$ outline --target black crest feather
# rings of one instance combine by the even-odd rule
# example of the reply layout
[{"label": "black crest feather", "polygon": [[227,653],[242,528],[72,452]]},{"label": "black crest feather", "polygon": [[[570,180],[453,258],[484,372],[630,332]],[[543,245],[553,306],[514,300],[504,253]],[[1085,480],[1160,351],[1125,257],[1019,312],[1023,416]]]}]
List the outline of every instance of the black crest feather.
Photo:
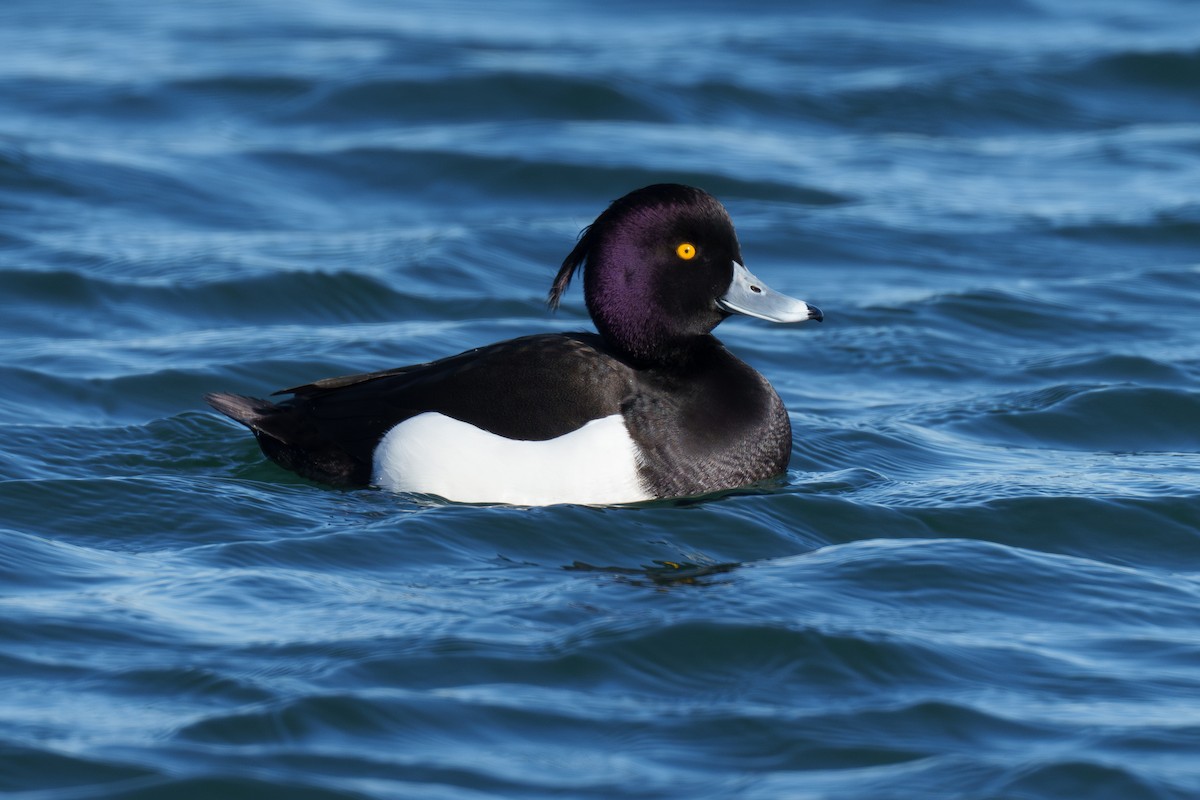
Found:
[{"label": "black crest feather", "polygon": [[555,278],[547,297],[547,305],[552,310],[557,310],[563,295],[569,286],[575,271],[584,264],[591,246],[593,225],[589,225],[582,230],[575,246],[565,258]]}]

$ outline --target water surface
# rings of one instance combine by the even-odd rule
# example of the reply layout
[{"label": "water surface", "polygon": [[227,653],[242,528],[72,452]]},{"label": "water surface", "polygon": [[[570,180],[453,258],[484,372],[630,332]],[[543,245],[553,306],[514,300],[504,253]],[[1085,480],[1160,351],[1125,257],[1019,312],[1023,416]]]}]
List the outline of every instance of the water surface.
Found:
[{"label": "water surface", "polygon": [[[1195,322],[1200,299],[1200,7],[1184,0],[1073,2],[606,3],[373,3],[318,0],[143,4],[9,0],[0,18],[0,791],[29,798],[785,797],[1180,798],[1200,796],[1200,339]],[[578,288],[552,317],[544,293],[576,234],[615,196],[659,180],[702,185],[731,209],[750,269],[778,289],[824,309],[825,325],[790,327],[733,319],[718,330],[725,343],[772,380],[791,412],[795,438],[791,469],[780,481],[711,499],[606,509],[486,507],[312,485],[264,461],[250,436],[202,405],[205,390],[260,394],[320,377],[424,361],[511,336],[588,326]]]}]

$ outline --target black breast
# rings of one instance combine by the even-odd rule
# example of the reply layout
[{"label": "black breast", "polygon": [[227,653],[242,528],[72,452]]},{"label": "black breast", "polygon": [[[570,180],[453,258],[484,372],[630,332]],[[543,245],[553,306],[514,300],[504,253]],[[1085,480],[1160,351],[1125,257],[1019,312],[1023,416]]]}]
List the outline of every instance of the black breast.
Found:
[{"label": "black breast", "polygon": [[765,378],[727,351],[715,338],[706,337],[705,348],[680,368],[646,370],[640,376],[638,389],[623,409],[631,434],[642,451],[642,474],[653,493],[662,497],[694,495],[738,487],[785,472],[791,452],[791,426],[783,403]]}]

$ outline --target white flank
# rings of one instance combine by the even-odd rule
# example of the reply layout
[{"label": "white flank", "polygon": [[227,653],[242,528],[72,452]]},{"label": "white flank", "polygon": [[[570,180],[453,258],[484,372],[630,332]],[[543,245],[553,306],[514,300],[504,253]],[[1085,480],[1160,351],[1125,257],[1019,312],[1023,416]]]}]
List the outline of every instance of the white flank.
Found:
[{"label": "white flank", "polygon": [[595,420],[574,431],[547,441],[510,440],[435,412],[425,412],[398,424],[384,436],[374,453],[373,484],[392,491],[433,494],[452,501],[530,505],[546,505],[562,503],[602,505],[652,500],[638,476],[635,446],[619,414]]}]

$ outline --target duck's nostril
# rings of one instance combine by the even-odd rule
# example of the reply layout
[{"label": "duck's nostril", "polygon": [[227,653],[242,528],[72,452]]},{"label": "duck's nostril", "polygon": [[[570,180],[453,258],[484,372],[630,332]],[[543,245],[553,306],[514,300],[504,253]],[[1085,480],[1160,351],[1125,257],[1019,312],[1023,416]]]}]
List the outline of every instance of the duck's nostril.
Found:
[{"label": "duck's nostril", "polygon": [[750,285],[750,290],[755,293],[762,293],[762,289],[759,287],[754,285]]}]

